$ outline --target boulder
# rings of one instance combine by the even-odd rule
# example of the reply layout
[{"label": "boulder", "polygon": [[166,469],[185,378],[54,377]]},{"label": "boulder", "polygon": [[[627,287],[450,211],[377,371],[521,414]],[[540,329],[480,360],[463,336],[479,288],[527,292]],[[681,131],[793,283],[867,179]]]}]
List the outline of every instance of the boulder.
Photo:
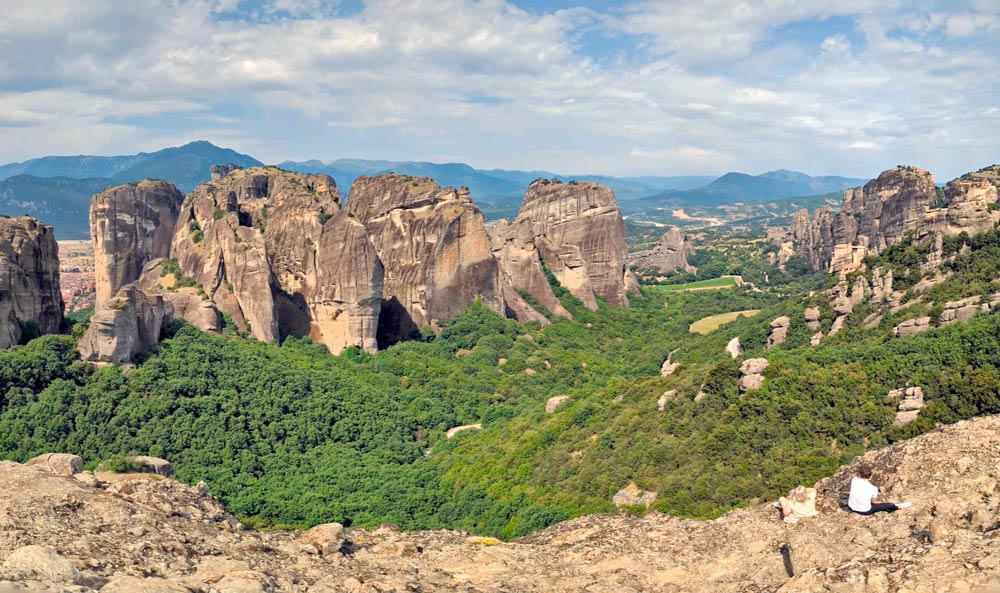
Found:
[{"label": "boulder", "polygon": [[677,393],[677,390],[668,390],[663,393],[659,398],[657,402],[657,407],[658,411],[663,412],[665,409],[667,402],[676,397]]},{"label": "boulder", "polygon": [[669,357],[668,357],[661,366],[660,374],[665,377],[673,374],[677,369],[680,365],[671,361]]},{"label": "boulder", "polygon": [[905,321],[894,328],[894,335],[897,337],[902,337],[916,334],[930,329],[930,322],[931,318],[928,316],[924,316],[918,318]]},{"label": "boulder", "polygon": [[502,278],[499,264],[493,255],[482,212],[473,204],[467,189],[442,188],[430,179],[391,174],[354,179],[346,212],[362,225],[385,269],[384,281],[381,285],[382,299],[378,327],[378,342],[381,347],[418,335],[421,326],[449,321],[478,300],[486,307],[500,313],[505,313]]},{"label": "boulder", "polygon": [[172,464],[167,460],[160,458],[148,456],[135,456],[130,458],[134,462],[142,464],[146,467],[146,472],[166,477],[172,476]]},{"label": "boulder", "polygon": [[813,334],[810,338],[810,346],[818,346],[821,342],[824,336],[822,332],[818,331],[817,333]]},{"label": "boulder", "polygon": [[790,323],[790,318],[787,316],[782,316],[773,320],[770,324],[771,330],[766,345],[766,349],[770,349],[778,345],[782,344],[786,341]]},{"label": "boulder", "polygon": [[751,359],[746,359],[741,365],[739,371],[739,389],[741,393],[745,393],[759,389],[763,385],[764,379],[763,373],[769,365],[769,360],[762,358],[755,358]]},{"label": "boulder", "polygon": [[213,583],[212,591],[220,593],[271,593],[275,591],[275,585],[273,580],[269,577],[257,571],[245,570],[229,573],[225,575]]},{"label": "boulder", "polygon": [[730,355],[732,359],[736,359],[743,354],[743,349],[741,345],[739,337],[733,337],[727,344],[725,351]]},{"label": "boulder", "polygon": [[30,217],[9,218],[0,217],[0,349],[5,349],[41,335],[58,332],[62,324],[64,305],[60,289],[58,247],[52,228]]},{"label": "boulder", "polygon": [[989,306],[985,304],[981,304],[981,296],[977,295],[970,297],[945,303],[944,308],[940,316],[940,321],[941,325],[945,325],[960,321],[963,322],[968,321],[975,315],[981,311],[989,311]]},{"label": "boulder", "polygon": [[336,523],[328,523],[315,526],[298,536],[297,541],[302,547],[310,553],[326,557],[333,556],[339,553],[346,540],[346,533],[343,525]]},{"label": "boulder", "polygon": [[886,396],[891,399],[899,399],[895,421],[895,425],[902,425],[915,420],[918,416],[921,409],[925,406],[924,399],[924,395],[921,387],[917,386],[891,390]]},{"label": "boulder", "polygon": [[569,396],[556,396],[547,400],[547,401],[545,410],[547,414],[555,413],[553,412],[562,404],[569,399]]},{"label": "boulder", "polygon": [[89,214],[92,240],[94,244],[94,261],[96,292],[96,305],[98,309],[126,285],[138,280],[145,264],[151,260],[169,256],[172,238],[184,196],[171,182],[159,180],[147,180],[116,186],[105,190],[92,197]]},{"label": "boulder", "polygon": [[70,476],[80,473],[83,469],[83,461],[81,457],[72,454],[58,453],[47,453],[35,457],[27,461],[25,465],[40,467],[58,475]]},{"label": "boulder", "polygon": [[613,497],[613,503],[616,507],[629,506],[642,506],[649,508],[655,501],[657,496],[657,492],[644,490],[640,489],[635,482],[630,482],[627,486],[618,491]]},{"label": "boulder", "polygon": [[66,584],[76,584],[80,582],[81,575],[74,565],[50,548],[37,545],[29,545],[15,549],[3,563],[4,572],[8,578],[50,581]]},{"label": "boulder", "polygon": [[134,362],[138,356],[150,350],[158,344],[165,319],[169,319],[167,309],[161,296],[148,295],[133,285],[127,285],[92,316],[89,327],[78,343],[77,347],[82,360],[93,362],[121,364]]}]

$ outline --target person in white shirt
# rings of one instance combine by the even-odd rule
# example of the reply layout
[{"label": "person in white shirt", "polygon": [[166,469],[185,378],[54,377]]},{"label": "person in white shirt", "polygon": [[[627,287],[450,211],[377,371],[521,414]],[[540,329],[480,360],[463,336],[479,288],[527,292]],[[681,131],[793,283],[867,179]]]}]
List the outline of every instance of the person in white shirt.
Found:
[{"label": "person in white shirt", "polygon": [[879,490],[870,480],[872,473],[871,468],[865,464],[861,464],[858,469],[856,476],[852,478],[848,503],[849,510],[864,515],[869,515],[879,512],[893,512],[897,510],[911,507],[911,502],[903,502],[898,504],[878,502]]}]

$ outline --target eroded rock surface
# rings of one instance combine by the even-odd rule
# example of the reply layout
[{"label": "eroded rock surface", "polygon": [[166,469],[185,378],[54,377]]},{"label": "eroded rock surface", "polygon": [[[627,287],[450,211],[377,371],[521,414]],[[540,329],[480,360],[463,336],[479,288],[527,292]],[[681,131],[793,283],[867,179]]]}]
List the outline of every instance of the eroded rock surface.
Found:
[{"label": "eroded rock surface", "polygon": [[158,344],[165,319],[169,319],[170,313],[161,296],[147,294],[130,283],[121,289],[92,316],[88,329],[77,345],[82,360],[94,362],[121,364],[134,362],[138,356],[150,350]]},{"label": "eroded rock surface", "polygon": [[168,257],[175,226],[184,196],[172,183],[160,180],[147,180],[112,187],[92,197],[89,211],[91,235],[94,246],[96,297],[96,307],[99,308],[125,285],[137,281],[146,263],[154,259]]},{"label": "eroded rock surface", "polygon": [[62,323],[64,306],[60,290],[58,248],[52,228],[30,217],[9,218],[0,217],[0,349],[7,348],[38,335],[58,332]]},{"label": "eroded rock surface", "polygon": [[598,184],[573,182],[567,183],[538,179],[528,187],[518,216],[508,225],[497,225],[492,228],[494,249],[505,274],[514,288],[526,292],[554,314],[565,315],[545,278],[545,270],[549,271],[561,285],[593,311],[597,308],[596,296],[602,298],[612,305],[621,307],[628,306],[626,279],[626,249],[624,224],[612,191]]},{"label": "eroded rock surface", "polygon": [[653,249],[628,254],[628,263],[640,269],[652,268],[664,273],[674,272],[678,270],[691,273],[696,273],[698,269],[688,263],[688,257],[695,252],[692,247],[687,243],[685,234],[679,227],[673,227],[665,233]]},{"label": "eroded rock surface", "polygon": [[479,298],[486,307],[501,313],[505,312],[503,289],[499,265],[493,256],[482,213],[472,202],[467,189],[442,188],[430,179],[391,174],[372,177],[359,177],[354,181],[347,210],[365,229],[377,255],[385,267],[378,332],[378,344],[386,345],[410,338],[419,333],[421,327],[451,320]]},{"label": "eroded rock surface", "polygon": [[[113,485],[89,485],[30,466],[0,462],[0,578],[39,591],[165,591],[171,593],[218,590],[230,584],[294,593],[342,591],[451,591],[467,593],[539,593],[616,592],[690,593],[880,591],[894,593],[928,591],[987,591],[1000,582],[1000,555],[997,551],[995,523],[1000,515],[998,451],[1000,447],[1000,417],[969,420],[871,453],[817,485],[819,516],[793,524],[782,523],[768,502],[737,510],[713,521],[682,520],[653,511],[640,518],[627,513],[588,516],[561,523],[510,544],[454,531],[402,532],[388,525],[369,531],[326,524],[313,532],[256,531],[242,526],[203,490],[150,476],[124,476]],[[912,500],[912,509],[865,518],[842,509],[841,502],[860,461],[868,463],[887,500]],[[51,567],[46,575],[22,575],[21,558]],[[795,576],[788,576],[781,548],[790,550],[787,559]]]}]

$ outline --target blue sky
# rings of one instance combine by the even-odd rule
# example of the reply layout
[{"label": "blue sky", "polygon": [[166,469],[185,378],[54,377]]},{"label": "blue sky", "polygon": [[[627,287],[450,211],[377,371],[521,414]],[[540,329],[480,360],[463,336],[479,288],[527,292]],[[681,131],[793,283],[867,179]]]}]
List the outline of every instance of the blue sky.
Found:
[{"label": "blue sky", "polygon": [[124,154],[206,139],[272,162],[340,157],[470,163],[475,166],[631,175],[719,174],[732,170],[756,173],[778,168],[865,177],[902,162],[930,168],[942,181],[1000,160],[1000,2],[993,0],[944,1],[860,0],[817,1],[639,0],[621,2],[542,0],[169,0],[47,0],[40,2],[0,1],[0,163],[53,154]]}]

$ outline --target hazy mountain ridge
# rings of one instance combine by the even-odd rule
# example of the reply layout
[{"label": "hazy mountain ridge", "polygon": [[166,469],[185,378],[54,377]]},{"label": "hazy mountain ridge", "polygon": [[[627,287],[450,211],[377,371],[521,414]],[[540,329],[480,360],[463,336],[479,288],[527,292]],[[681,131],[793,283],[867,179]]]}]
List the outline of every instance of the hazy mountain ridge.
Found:
[{"label": "hazy mountain ridge", "polygon": [[840,191],[862,185],[868,180],[835,176],[826,176],[814,177],[798,172],[781,169],[754,176],[737,172],[730,172],[701,187],[678,190],[668,190],[641,199],[642,205],[695,203],[704,205],[723,204],[740,201],[761,201],[800,196],[805,196]]}]

